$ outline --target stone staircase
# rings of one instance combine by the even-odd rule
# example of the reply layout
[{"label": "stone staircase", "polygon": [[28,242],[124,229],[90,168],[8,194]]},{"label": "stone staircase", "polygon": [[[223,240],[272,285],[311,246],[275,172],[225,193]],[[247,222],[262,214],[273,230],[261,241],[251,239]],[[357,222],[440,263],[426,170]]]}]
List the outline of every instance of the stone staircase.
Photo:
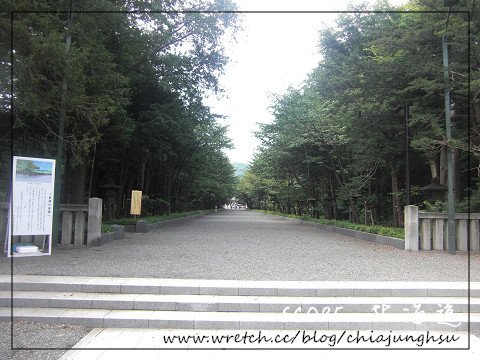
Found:
[{"label": "stone staircase", "polygon": [[[235,330],[239,329],[304,330],[407,330],[468,331],[468,299],[467,282],[375,282],[261,281],[120,278],[15,275],[13,285],[13,312],[14,320],[56,323],[80,324],[90,327],[112,327],[178,329],[218,329]],[[11,290],[10,275],[0,275],[0,320],[9,320],[11,313]],[[480,282],[470,283],[470,329],[480,329]]]}]

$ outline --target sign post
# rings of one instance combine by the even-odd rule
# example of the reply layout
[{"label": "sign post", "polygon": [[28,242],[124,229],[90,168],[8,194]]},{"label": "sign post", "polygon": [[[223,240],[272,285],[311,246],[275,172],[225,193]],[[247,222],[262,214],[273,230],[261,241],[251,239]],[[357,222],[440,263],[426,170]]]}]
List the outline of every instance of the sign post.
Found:
[{"label": "sign post", "polygon": [[[52,243],[52,231],[53,209],[54,194],[55,160],[48,159],[14,156],[13,161],[12,194],[10,200],[6,247],[7,256],[12,257],[50,255]],[[43,236],[43,242],[41,250],[33,244],[17,243],[12,242],[13,236],[39,236]],[[48,240],[48,246],[45,250],[45,245]]]},{"label": "sign post", "polygon": [[141,207],[142,195],[142,191],[134,190],[132,190],[131,199],[131,207],[130,214],[133,215],[141,215]]}]

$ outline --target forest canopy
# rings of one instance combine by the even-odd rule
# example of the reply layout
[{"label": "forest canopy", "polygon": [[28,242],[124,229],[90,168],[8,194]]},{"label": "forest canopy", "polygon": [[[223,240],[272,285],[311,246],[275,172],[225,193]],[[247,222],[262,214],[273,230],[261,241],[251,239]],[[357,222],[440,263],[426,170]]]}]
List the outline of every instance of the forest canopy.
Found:
[{"label": "forest canopy", "polygon": [[[61,203],[84,203],[89,196],[104,197],[110,189],[116,192],[116,215],[125,215],[131,190],[142,190],[152,211],[184,211],[221,205],[233,196],[254,208],[301,214],[308,212],[315,216],[376,224],[403,225],[403,205],[416,204],[427,210],[444,208],[444,199],[433,200],[422,188],[430,184],[447,185],[446,150],[452,149],[457,211],[480,211],[480,87],[479,12],[477,0],[461,0],[449,12],[442,0],[411,0],[396,8],[384,1],[350,7],[351,12],[339,14],[334,25],[325,27],[318,35],[318,64],[301,86],[276,95],[271,108],[275,121],[262,125],[256,134],[262,145],[237,185],[234,169],[223,151],[233,146],[225,128],[204,101],[206,93],[221,93],[218,80],[228,60],[223,43],[240,29],[240,14],[234,12],[236,5],[228,0],[172,0],[147,2],[131,0],[42,1],[11,0],[1,3],[0,32],[2,109],[0,148],[2,197],[6,200],[11,147],[15,155],[51,158],[58,157],[59,138],[63,138]],[[444,34],[447,38],[450,73],[452,140],[446,139],[442,42]],[[13,126],[10,130],[10,69],[13,69]],[[10,10],[15,11],[11,34]],[[10,52],[10,35],[14,51]]]},{"label": "forest canopy", "polygon": [[[105,197],[108,191],[116,192],[116,216],[126,215],[131,189],[144,191],[146,208],[156,212],[195,210],[222,204],[232,195],[235,183],[234,170],[223,150],[233,146],[226,134],[227,128],[219,123],[220,118],[204,105],[205,93],[220,93],[218,78],[228,60],[223,47],[225,39],[234,35],[239,26],[238,14],[232,13],[215,13],[214,10],[235,10],[237,6],[228,0],[173,0],[150,2],[125,0],[45,1],[2,1],[0,48],[2,55],[2,129],[1,133],[2,201],[7,200],[8,173],[11,137],[14,155],[45,158],[58,158],[59,138],[63,138],[61,203],[84,203],[89,196]],[[13,69],[14,123],[10,134],[10,64]],[[13,41],[13,65],[10,61],[10,35]],[[10,31],[10,10],[14,10],[12,23],[13,35]]]},{"label": "forest canopy", "polygon": [[[479,173],[480,165],[480,128],[479,77],[480,55],[478,37],[480,27],[478,1],[460,0],[450,13],[441,0],[412,0],[396,9],[386,2],[350,7],[351,13],[340,14],[333,26],[325,27],[319,34],[318,66],[311,72],[303,85],[276,95],[271,110],[275,121],[262,125],[257,134],[261,146],[250,168],[239,184],[239,197],[248,203],[250,207],[298,214],[307,213],[332,219],[345,219],[349,221],[403,226],[403,208],[407,203],[420,205],[423,210],[444,210],[445,198],[434,199],[422,188],[432,183],[447,186],[446,149],[451,148],[453,155],[454,183],[457,211],[468,211],[468,191],[472,191],[471,204],[473,211],[480,211]],[[447,36],[450,73],[452,140],[446,139],[442,41],[443,34]],[[406,156],[407,145],[409,150],[408,164]],[[410,197],[406,197],[407,185]]]}]

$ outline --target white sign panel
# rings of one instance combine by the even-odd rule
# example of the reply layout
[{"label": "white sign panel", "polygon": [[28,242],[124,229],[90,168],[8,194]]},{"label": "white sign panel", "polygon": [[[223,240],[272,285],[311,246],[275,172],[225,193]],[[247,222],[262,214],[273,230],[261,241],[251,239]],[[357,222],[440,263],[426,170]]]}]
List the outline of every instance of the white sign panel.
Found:
[{"label": "white sign panel", "polygon": [[[47,254],[40,251],[35,252],[33,248],[23,244],[13,244],[14,254],[15,256],[17,251],[25,256],[29,253],[36,255],[49,255],[51,250],[52,225],[53,215],[53,204],[55,169],[55,160],[38,158],[20,157],[13,157],[13,168],[12,193],[10,205],[11,225],[10,231],[12,236],[37,235],[49,236],[49,248]],[[11,240],[11,236],[9,236],[9,243]]]}]

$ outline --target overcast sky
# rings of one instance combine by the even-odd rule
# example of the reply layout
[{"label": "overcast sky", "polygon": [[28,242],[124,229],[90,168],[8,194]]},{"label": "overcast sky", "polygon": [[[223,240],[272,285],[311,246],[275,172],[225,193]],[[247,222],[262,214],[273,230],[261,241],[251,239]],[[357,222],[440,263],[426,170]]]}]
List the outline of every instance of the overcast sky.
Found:
[{"label": "overcast sky", "polygon": [[[206,102],[214,113],[226,116],[224,123],[229,126],[229,135],[236,149],[225,151],[232,162],[248,163],[253,159],[253,155],[258,143],[253,133],[258,128],[257,123],[271,122],[273,118],[269,110],[271,103],[271,94],[282,94],[289,86],[298,87],[320,60],[317,49],[318,31],[327,24],[332,24],[337,14],[322,14],[309,13],[305,14],[241,14],[243,27],[243,31],[236,34],[237,39],[236,43],[230,41],[225,44],[227,54],[230,60],[220,81],[225,93],[223,99],[208,98]],[[360,0],[338,0],[334,1],[302,0],[234,0],[241,10],[322,11],[346,11],[349,3],[360,3]],[[404,3],[406,0],[390,0],[395,4]]]}]

